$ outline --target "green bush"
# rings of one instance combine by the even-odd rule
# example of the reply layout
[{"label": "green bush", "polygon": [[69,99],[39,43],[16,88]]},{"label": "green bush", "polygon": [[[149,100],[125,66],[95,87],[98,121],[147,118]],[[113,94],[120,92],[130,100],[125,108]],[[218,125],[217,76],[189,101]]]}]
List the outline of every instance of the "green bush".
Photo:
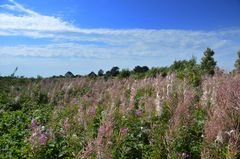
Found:
[{"label": "green bush", "polygon": [[19,111],[13,111],[9,112],[7,111],[0,114],[0,158],[4,159],[11,158],[30,158],[29,154],[31,146],[28,142],[26,137],[30,134],[29,127],[28,127],[30,123],[30,117],[22,111],[18,110]]}]

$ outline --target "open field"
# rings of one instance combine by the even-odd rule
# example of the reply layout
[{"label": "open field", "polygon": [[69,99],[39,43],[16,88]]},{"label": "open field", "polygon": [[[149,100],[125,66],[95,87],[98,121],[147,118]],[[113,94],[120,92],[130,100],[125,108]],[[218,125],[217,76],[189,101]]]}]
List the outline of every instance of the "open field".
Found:
[{"label": "open field", "polygon": [[212,159],[216,158],[239,158],[240,150],[240,77],[222,73],[212,76],[203,76],[199,86],[192,86],[187,79],[183,80],[179,79],[175,73],[164,76],[148,77],[141,79],[135,79],[131,77],[122,79],[116,78],[105,79],[101,77],[93,79],[88,77],[70,78],[26,79],[5,77],[0,79],[1,86],[0,101],[1,110],[0,117],[0,158],[191,158],[195,159],[200,158]]}]

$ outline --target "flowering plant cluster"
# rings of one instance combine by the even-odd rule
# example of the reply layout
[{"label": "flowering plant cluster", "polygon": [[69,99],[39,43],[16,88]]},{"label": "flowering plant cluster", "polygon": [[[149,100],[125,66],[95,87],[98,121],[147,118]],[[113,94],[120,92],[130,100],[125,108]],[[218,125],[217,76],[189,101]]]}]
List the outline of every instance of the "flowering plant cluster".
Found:
[{"label": "flowering plant cluster", "polygon": [[37,81],[25,79],[26,83],[17,79],[11,82],[12,88],[4,87],[0,92],[0,158],[104,158],[137,158],[141,159],[148,158],[153,159],[162,158],[191,159],[210,158],[214,159],[239,158],[240,152],[240,126],[240,77],[222,73],[211,76],[203,76],[199,84],[194,76],[192,80],[196,80],[195,85],[189,84],[189,79],[185,78],[177,73],[163,75],[135,80],[130,77],[126,79],[110,78],[91,79],[84,77],[76,79],[66,78],[52,79],[44,79]]}]

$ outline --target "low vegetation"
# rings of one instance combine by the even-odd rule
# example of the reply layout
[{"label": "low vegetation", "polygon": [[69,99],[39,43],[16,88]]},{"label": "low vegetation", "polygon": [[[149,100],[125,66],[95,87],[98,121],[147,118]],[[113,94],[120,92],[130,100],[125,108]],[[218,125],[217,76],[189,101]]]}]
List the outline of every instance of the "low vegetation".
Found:
[{"label": "low vegetation", "polygon": [[231,73],[226,73],[217,68],[214,59],[209,57],[213,56],[211,49],[207,49],[211,54],[206,53],[201,64],[197,64],[195,59],[176,61],[170,67],[158,68],[149,68],[145,66],[137,66],[131,71],[127,69],[119,70],[118,66],[105,73],[102,69],[98,74],[92,73],[88,76],[80,76],[73,78],[72,74],[68,72],[69,77],[33,78],[0,77],[0,158],[4,159],[13,158],[65,159],[76,158],[94,158],[103,159],[118,158],[140,159],[144,158],[161,159],[236,159],[240,158],[240,77],[237,70],[239,68],[237,59],[235,70]]}]

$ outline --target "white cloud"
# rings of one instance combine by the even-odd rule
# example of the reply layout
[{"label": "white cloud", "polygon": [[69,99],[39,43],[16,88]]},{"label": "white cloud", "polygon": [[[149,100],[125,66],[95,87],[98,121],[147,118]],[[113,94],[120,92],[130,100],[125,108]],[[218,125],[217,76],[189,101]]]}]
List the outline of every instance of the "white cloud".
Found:
[{"label": "white cloud", "polygon": [[73,32],[77,30],[76,28],[54,17],[44,16],[40,15],[22,16],[18,16],[7,14],[0,14],[0,30],[17,30],[22,31],[20,30],[27,31],[25,30],[36,31],[53,31],[57,32],[62,31],[62,32],[67,31],[73,31]]},{"label": "white cloud", "polygon": [[0,30],[3,31],[15,30],[22,31],[40,31],[45,32],[49,31],[60,32],[64,32],[68,31],[71,32],[75,32],[80,30],[69,23],[65,22],[62,20],[58,18],[51,16],[45,16],[26,8],[13,0],[8,1],[12,3],[10,4],[2,5],[1,8],[3,8],[22,13],[24,14],[16,15],[5,13],[1,13],[0,16]]},{"label": "white cloud", "polygon": [[9,2],[10,2],[14,5],[3,5],[3,7],[5,7],[11,10],[17,11],[25,13],[28,13],[30,15],[38,16],[39,14],[31,10],[24,7],[18,3],[13,0],[9,0]]}]

